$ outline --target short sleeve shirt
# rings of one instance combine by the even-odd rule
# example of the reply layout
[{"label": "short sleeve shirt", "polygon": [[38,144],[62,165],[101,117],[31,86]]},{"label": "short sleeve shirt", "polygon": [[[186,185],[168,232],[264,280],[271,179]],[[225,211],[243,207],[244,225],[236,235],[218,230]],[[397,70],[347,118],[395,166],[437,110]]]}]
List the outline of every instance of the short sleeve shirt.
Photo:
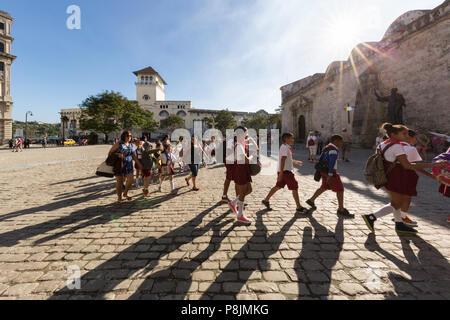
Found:
[{"label": "short sleeve shirt", "polygon": [[407,143],[402,143],[404,149],[407,157],[407,159],[410,163],[414,163],[423,161],[423,160],[415,147],[412,146]]},{"label": "short sleeve shirt", "polygon": [[[291,171],[295,168],[293,166],[292,151],[291,147],[289,145],[283,144],[280,148],[279,156],[278,169],[279,172],[287,171]],[[285,163],[284,168],[281,168],[281,163],[282,157],[287,157]]]},{"label": "short sleeve shirt", "polygon": [[[396,143],[387,150],[384,155],[385,160],[389,162],[395,162],[398,156],[405,155],[406,155],[406,153],[404,147],[400,144]],[[390,143],[383,142],[381,145],[381,150],[384,150]]]}]

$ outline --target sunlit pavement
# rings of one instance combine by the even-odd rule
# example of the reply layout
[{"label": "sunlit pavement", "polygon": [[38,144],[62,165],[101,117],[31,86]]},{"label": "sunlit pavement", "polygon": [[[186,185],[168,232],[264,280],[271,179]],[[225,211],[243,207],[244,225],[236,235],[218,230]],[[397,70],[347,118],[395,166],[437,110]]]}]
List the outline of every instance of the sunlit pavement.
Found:
[{"label": "sunlit pavement", "polygon": [[[182,175],[175,178],[178,195],[169,196],[169,184],[163,185],[163,193],[158,193],[155,186],[151,187],[152,196],[146,200],[139,190],[132,190],[133,201],[117,206],[113,180],[94,176],[95,169],[106,156],[109,146],[33,149],[20,154],[0,150],[0,299],[298,299],[450,299],[449,232],[446,220],[449,213],[449,201],[437,192],[438,184],[425,176],[420,177],[418,198],[414,199],[410,213],[419,224],[419,236],[398,237],[390,216],[376,222],[376,236],[370,234],[360,215],[370,213],[387,202],[386,194],[367,185],[363,179],[362,170],[370,150],[353,150],[350,163],[338,163],[346,190],[345,196],[346,206],[357,217],[353,220],[342,220],[336,215],[337,203],[334,193],[327,193],[317,200],[318,211],[305,217],[295,215],[295,204],[288,190],[281,191],[271,200],[273,211],[264,211],[261,201],[276,181],[275,173],[254,177],[253,192],[247,200],[247,215],[254,221],[250,227],[235,223],[235,216],[220,202],[225,170],[221,165],[200,170],[199,182],[200,192],[196,193],[187,188]],[[308,199],[319,185],[313,178],[313,165],[306,161],[306,152],[300,148],[294,152],[294,157],[305,162],[305,166],[297,170],[301,201]]]}]

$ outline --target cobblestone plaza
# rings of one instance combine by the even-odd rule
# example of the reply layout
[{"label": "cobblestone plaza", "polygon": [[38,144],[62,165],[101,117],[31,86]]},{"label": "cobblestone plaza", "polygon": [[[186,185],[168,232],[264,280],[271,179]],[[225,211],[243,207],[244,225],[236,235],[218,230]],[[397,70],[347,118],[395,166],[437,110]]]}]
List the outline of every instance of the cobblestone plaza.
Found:
[{"label": "cobblestone plaza", "polygon": [[[419,182],[419,197],[414,199],[410,213],[419,223],[419,236],[397,236],[390,216],[377,222],[375,235],[370,233],[360,215],[370,213],[388,201],[387,194],[368,185],[363,179],[362,169],[371,150],[354,150],[351,163],[338,162],[345,189],[346,208],[357,216],[354,220],[343,220],[336,215],[337,201],[333,192],[325,193],[317,202],[318,209],[312,215],[304,216],[295,215],[295,204],[288,190],[277,193],[272,200],[273,211],[264,211],[261,201],[276,181],[275,171],[272,176],[259,175],[253,178],[253,193],[248,198],[247,216],[254,220],[251,226],[235,224],[235,217],[226,204],[220,203],[225,172],[224,167],[219,165],[201,169],[198,180],[201,191],[196,194],[186,187],[183,177],[179,175],[174,179],[179,194],[170,196],[167,184],[159,194],[154,184],[151,189],[152,197],[146,198],[136,189],[129,193],[135,200],[116,206],[115,180],[94,176],[95,169],[106,156],[109,146],[33,149],[20,153],[0,149],[0,299],[252,299],[268,300],[319,299],[450,299],[450,235],[446,220],[449,213],[449,201],[437,192],[438,184],[422,175]],[[306,151],[298,147],[293,157],[305,162],[305,167],[296,169],[302,203],[313,194],[318,185],[313,179],[313,166],[306,161]]]}]

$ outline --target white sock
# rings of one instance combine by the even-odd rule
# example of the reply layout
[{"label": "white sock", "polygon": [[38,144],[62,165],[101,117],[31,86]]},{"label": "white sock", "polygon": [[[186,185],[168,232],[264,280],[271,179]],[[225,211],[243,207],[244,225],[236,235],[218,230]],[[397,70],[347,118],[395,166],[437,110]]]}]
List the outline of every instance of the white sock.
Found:
[{"label": "white sock", "polygon": [[374,214],[374,215],[377,219],[385,216],[389,214],[394,212],[394,207],[393,207],[389,204],[379,209],[379,210],[372,214]]},{"label": "white sock", "polygon": [[244,207],[244,202],[242,202],[238,200],[238,217],[241,217],[245,214],[243,213]]},{"label": "white sock", "polygon": [[171,192],[172,191],[175,189],[174,184],[174,182],[172,181],[170,181]]},{"label": "white sock", "polygon": [[394,212],[394,216],[395,222],[402,222],[401,211],[400,209],[395,209]]},{"label": "white sock", "polygon": [[239,201],[239,196],[235,198],[232,202],[232,203],[235,207]]},{"label": "white sock", "polygon": [[407,216],[407,212],[405,212],[401,211],[401,215],[404,220]]}]

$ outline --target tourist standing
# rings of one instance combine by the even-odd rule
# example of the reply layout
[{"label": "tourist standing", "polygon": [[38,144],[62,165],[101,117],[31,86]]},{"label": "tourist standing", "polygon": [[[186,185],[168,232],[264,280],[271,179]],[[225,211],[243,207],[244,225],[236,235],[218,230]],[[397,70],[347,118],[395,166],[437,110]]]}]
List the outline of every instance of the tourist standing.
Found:
[{"label": "tourist standing", "polygon": [[12,149],[13,147],[13,139],[9,139],[8,143],[9,145],[9,149]]},{"label": "tourist standing", "polygon": [[120,140],[113,146],[109,152],[109,155],[117,154],[118,157],[122,159],[123,165],[121,174],[116,175],[116,190],[118,198],[118,204],[122,203],[122,187],[125,179],[126,182],[125,187],[123,194],[127,201],[131,201],[132,197],[128,196],[129,191],[131,186],[132,186],[134,169],[133,168],[133,160],[138,164],[138,168],[141,170],[142,166],[136,155],[135,150],[132,143],[132,133],[129,131],[124,131],[121,135]]},{"label": "tourist standing", "polygon": [[380,144],[383,143],[384,139],[384,134],[381,132],[379,132],[377,138],[376,136],[375,146],[375,150],[377,150]]},{"label": "tourist standing", "polygon": [[402,125],[393,125],[390,123],[386,123],[381,127],[387,134],[389,138],[380,145],[380,149],[384,164],[384,168],[386,173],[387,183],[381,186],[376,186],[377,190],[384,186],[390,197],[390,204],[383,207],[372,214],[362,216],[369,230],[374,231],[374,224],[376,220],[393,212],[395,221],[395,229],[397,233],[413,234],[417,234],[417,231],[403,222],[401,212],[402,206],[405,206],[410,198],[417,196],[416,186],[418,177],[414,170],[429,168],[436,166],[442,166],[442,163],[432,164],[415,164],[408,161],[405,149],[401,142],[407,140],[408,132],[408,128]]},{"label": "tourist standing", "polygon": [[295,140],[293,133],[285,133],[282,137],[283,144],[280,148],[279,155],[277,179],[276,186],[272,188],[266,198],[262,202],[268,210],[271,210],[270,203],[270,198],[277,192],[282,189],[287,185],[289,190],[292,191],[293,197],[296,203],[296,212],[302,214],[308,213],[308,210],[301,206],[298,193],[298,189],[299,187],[293,171],[294,167],[294,164],[301,166],[304,164],[300,161],[293,160],[292,149]]},{"label": "tourist standing", "polygon": [[318,141],[318,146],[316,155],[321,155],[323,150],[323,148],[325,144],[325,140],[321,133],[319,132],[316,133],[316,134]]},{"label": "tourist standing", "polygon": [[343,139],[342,154],[343,158],[345,162],[349,162],[349,155],[351,147],[352,141],[352,136],[348,133],[347,128],[344,128],[341,135]]},{"label": "tourist standing", "polygon": [[44,137],[43,140],[42,144],[43,148],[46,148],[47,146],[47,137]]},{"label": "tourist standing", "polygon": [[312,162],[316,162],[317,160],[317,151],[318,141],[313,131],[311,131],[308,136],[306,142],[307,140],[307,144],[306,145],[309,151],[309,161]]},{"label": "tourist standing", "polygon": [[339,135],[333,135],[331,138],[331,143],[326,146],[320,158],[319,163],[324,163],[326,168],[326,172],[320,172],[322,183],[321,187],[316,191],[312,198],[306,201],[307,204],[311,206],[314,211],[316,209],[315,200],[321,195],[328,190],[330,190],[336,193],[339,207],[337,213],[337,214],[347,218],[354,218],[354,215],[349,213],[349,212],[344,206],[344,187],[337,171],[337,163],[339,151],[343,145],[343,137]]}]

